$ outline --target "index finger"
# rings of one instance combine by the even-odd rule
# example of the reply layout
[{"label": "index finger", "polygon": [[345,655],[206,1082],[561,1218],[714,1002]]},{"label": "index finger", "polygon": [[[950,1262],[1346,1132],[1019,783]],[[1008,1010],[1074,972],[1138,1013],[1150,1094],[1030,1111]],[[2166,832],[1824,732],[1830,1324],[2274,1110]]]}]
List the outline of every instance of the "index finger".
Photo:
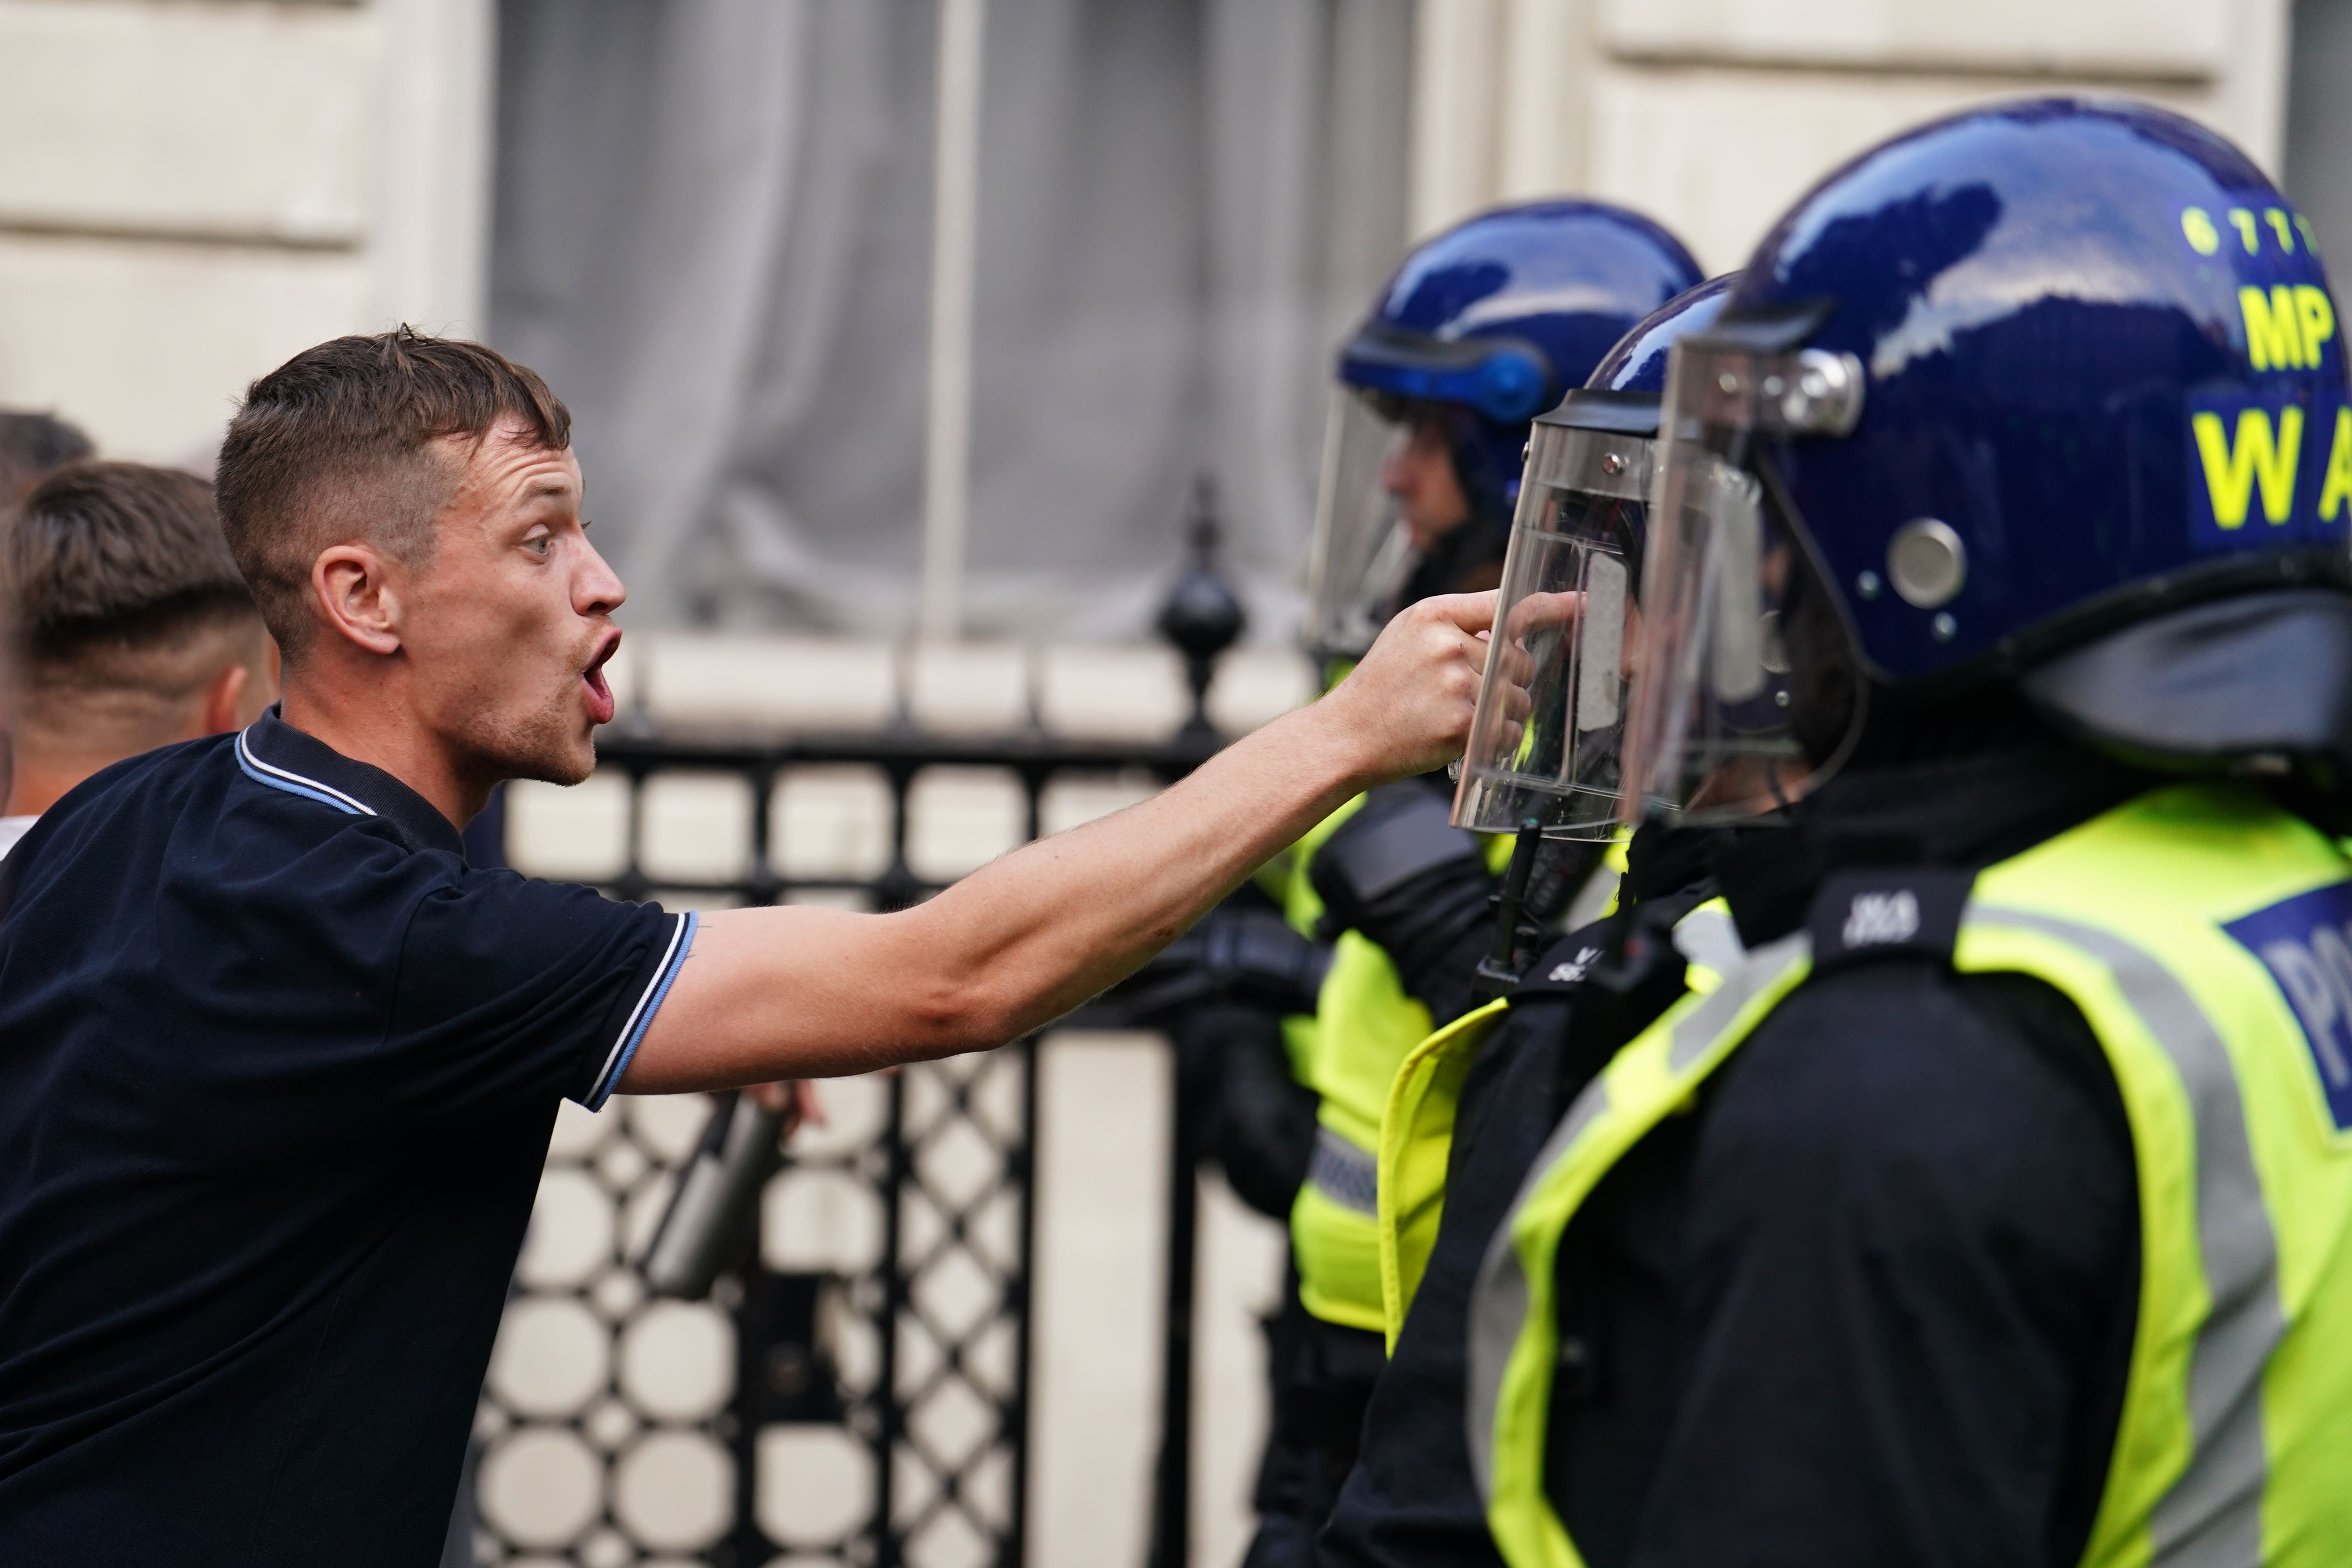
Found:
[{"label": "index finger", "polygon": [[1435,595],[1419,602],[1430,612],[1448,621],[1463,632],[1471,634],[1491,630],[1495,623],[1500,590],[1489,589],[1474,593]]}]

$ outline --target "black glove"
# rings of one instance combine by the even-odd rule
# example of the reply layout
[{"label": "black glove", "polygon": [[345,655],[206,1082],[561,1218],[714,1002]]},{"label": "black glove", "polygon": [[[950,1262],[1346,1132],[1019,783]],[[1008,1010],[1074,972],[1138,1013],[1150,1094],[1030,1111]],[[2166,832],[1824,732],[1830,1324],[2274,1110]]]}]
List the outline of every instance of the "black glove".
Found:
[{"label": "black glove", "polygon": [[1251,1207],[1272,1219],[1286,1220],[1308,1168],[1316,1138],[1318,1099],[1294,1077],[1279,1016],[1255,1007],[1212,1003],[1185,1012],[1169,1026],[1178,1065],[1178,1089],[1192,1111],[1185,1122],[1195,1131],[1192,1158],[1213,1160],[1222,1168],[1234,1193]]},{"label": "black glove", "polygon": [[1138,1023],[1166,1017],[1211,1004],[1240,1004],[1276,1015],[1312,1014],[1330,961],[1329,947],[1297,933],[1274,910],[1228,900],[1100,1000]]}]

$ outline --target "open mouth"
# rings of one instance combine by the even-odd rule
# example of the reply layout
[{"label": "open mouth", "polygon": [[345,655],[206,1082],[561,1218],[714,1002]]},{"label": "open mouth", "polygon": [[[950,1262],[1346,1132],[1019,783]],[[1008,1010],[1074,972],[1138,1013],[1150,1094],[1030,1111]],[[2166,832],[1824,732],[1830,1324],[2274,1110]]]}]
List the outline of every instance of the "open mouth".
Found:
[{"label": "open mouth", "polygon": [[609,722],[614,716],[615,706],[614,699],[604,674],[604,667],[616,651],[621,642],[621,634],[615,629],[601,644],[595,655],[583,673],[582,679],[586,689],[589,707],[593,722],[600,725]]}]

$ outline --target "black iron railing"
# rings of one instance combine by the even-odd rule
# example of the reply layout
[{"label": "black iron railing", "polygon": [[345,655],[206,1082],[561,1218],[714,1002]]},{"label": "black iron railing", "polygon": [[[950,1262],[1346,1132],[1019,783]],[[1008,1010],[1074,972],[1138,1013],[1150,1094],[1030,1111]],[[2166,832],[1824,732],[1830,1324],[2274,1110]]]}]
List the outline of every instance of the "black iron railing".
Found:
[{"label": "black iron railing", "polygon": [[[882,1216],[879,1255],[866,1273],[843,1278],[772,1271],[752,1245],[717,1294],[733,1319],[737,1346],[734,1390],[725,1410],[696,1425],[725,1444],[734,1461],[732,1524],[701,1561],[754,1568],[783,1551],[874,1568],[922,1563],[921,1540],[949,1514],[1004,1568],[1025,1561],[1036,1086],[1034,1039],[990,1055],[926,1064],[888,1080],[880,1133],[870,1144],[827,1156],[788,1155],[786,1173],[823,1170],[869,1190]],[[1026,837],[1039,836],[1046,792],[1058,781],[1121,774],[1172,783],[1215,748],[1214,735],[1194,726],[1160,743],[1115,744],[1028,734],[983,742],[898,730],[872,735],[747,740],[618,732],[601,743],[599,771],[625,778],[632,794],[625,866],[604,885],[620,898],[659,893],[768,905],[802,894],[858,894],[875,909],[901,908],[939,889],[908,866],[909,797],[928,769],[986,767],[1013,773],[1026,803]],[[873,768],[887,784],[890,860],[874,878],[786,876],[777,868],[791,858],[772,835],[772,798],[794,768],[847,763]],[[757,1508],[761,1434],[790,1423],[840,1423],[870,1455],[871,1506],[853,1528],[829,1541],[771,1540]],[[733,774],[748,784],[751,855],[740,877],[699,882],[648,873],[642,860],[640,801],[649,783],[672,772]],[[1181,1563],[1187,1511],[1194,1183],[1181,1128],[1171,1198],[1161,1456],[1155,1487],[1153,1562]],[[588,1568],[652,1560],[664,1543],[642,1539],[611,1493],[633,1438],[601,1442],[607,1495],[596,1523],[566,1543],[505,1539],[491,1510],[482,1515],[501,1562],[556,1551]],[[620,1205],[641,1197],[669,1160],[623,1126],[580,1160]],[[988,1412],[983,1439],[950,1452],[926,1437],[924,1408],[944,1399]],[[926,1296],[925,1281],[952,1270],[986,1289],[981,1310],[951,1320]],[[862,1321],[873,1350],[871,1375],[846,1372],[824,1326],[838,1312]],[[994,1168],[983,1178],[937,1179],[926,1155],[952,1140],[969,1167],[973,1148],[984,1148]],[[487,1468],[499,1444],[545,1423],[501,1407],[495,1390],[488,1397]],[[596,1301],[617,1340],[650,1303]],[[645,1433],[679,1425],[632,1408]],[[613,1139],[631,1140],[642,1159],[614,1160]],[[615,1226],[613,1267],[625,1266],[628,1238]],[[1071,1021],[1101,1025],[1125,1021],[1099,1010]],[[611,1393],[627,1408],[628,1394],[616,1376]],[[585,1280],[583,1296],[613,1289]]]}]

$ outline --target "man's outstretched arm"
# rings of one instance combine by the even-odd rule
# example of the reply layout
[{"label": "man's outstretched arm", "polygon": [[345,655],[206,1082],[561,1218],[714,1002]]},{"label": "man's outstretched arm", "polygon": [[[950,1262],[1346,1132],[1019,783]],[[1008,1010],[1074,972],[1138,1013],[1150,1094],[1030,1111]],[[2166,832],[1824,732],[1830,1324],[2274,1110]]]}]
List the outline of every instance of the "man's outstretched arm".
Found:
[{"label": "man's outstretched arm", "polygon": [[1459,755],[1468,728],[1495,602],[1492,593],[1426,599],[1399,614],[1356,670],[1328,695],[1228,746],[1187,778],[1142,804],[1008,854],[916,908],[877,916],[799,906],[726,911],[705,916],[691,952],[618,1086],[625,1093],[714,1089],[786,1078],[838,1075],[996,1046],[1052,1020],[1124,976],[1206,911],[1252,870],[1362,788],[1433,768]]}]

